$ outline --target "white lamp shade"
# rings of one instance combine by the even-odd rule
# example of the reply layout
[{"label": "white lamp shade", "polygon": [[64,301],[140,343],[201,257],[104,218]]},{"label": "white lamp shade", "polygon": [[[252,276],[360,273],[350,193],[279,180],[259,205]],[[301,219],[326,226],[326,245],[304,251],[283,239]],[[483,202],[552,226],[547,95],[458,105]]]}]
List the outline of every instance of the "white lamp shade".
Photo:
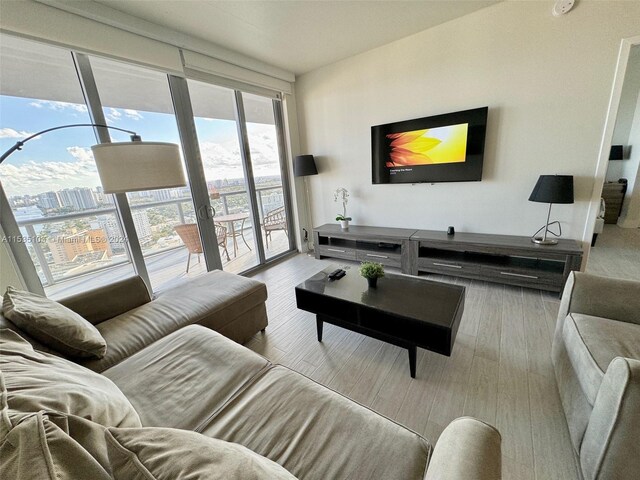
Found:
[{"label": "white lamp shade", "polygon": [[150,190],[186,186],[186,182],[178,145],[169,143],[133,141],[133,142],[95,144],[92,148],[99,176],[105,193],[121,193],[133,191]]}]

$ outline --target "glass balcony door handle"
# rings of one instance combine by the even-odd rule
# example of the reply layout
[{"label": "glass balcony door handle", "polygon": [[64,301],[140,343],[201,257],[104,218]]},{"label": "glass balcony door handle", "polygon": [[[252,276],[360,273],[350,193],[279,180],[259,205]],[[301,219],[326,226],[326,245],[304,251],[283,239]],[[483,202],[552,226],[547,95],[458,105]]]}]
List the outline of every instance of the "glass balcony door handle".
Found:
[{"label": "glass balcony door handle", "polygon": [[203,220],[212,219],[215,217],[216,212],[214,207],[209,205],[201,205],[198,209],[198,215],[199,219]]}]

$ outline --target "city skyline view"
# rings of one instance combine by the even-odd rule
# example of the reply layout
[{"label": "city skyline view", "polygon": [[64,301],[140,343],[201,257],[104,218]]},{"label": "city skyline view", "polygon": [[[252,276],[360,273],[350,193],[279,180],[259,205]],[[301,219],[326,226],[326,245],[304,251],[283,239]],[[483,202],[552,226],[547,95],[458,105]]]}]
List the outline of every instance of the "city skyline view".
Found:
[{"label": "city skyline view", "polygon": [[[0,166],[0,176],[8,196],[31,195],[77,187],[97,188],[100,184],[90,147],[96,143],[92,129],[88,127],[59,130],[31,140],[22,151],[16,152]],[[66,124],[91,123],[86,106],[72,103],[7,96],[2,95],[2,117],[0,125],[0,148],[4,152],[18,141],[44,129]],[[207,179],[229,180],[242,178],[244,174],[242,167],[235,121],[230,120],[195,118],[196,127],[200,136],[200,150]],[[142,136],[143,140],[180,143],[173,115],[121,108],[105,107],[105,116],[108,125],[135,131]],[[274,125],[249,123],[247,127],[250,137],[250,147],[253,169],[256,176],[279,175],[277,144]],[[129,141],[128,135],[122,132],[110,131],[112,141]]]},{"label": "city skyline view", "polygon": [[[59,129],[33,138],[21,150],[15,151],[0,166],[0,179],[21,236],[12,241],[24,244],[47,294],[78,291],[87,282],[97,285],[146,270],[153,288],[184,274],[184,264],[193,247],[194,236],[184,237],[179,233],[195,227],[196,240],[203,235],[218,235],[233,256],[224,266],[240,272],[261,262],[256,241],[262,241],[266,258],[290,248],[286,226],[267,243],[264,236],[259,234],[269,215],[281,215],[285,204],[276,118],[278,110],[275,99],[188,79],[188,94],[192,104],[197,143],[189,147],[199,149],[204,179],[196,167],[190,180],[205,183],[215,215],[210,225],[203,225],[198,219],[191,195],[191,186],[126,193],[130,209],[116,204],[114,196],[103,192],[91,148],[98,141],[91,126]],[[2,59],[10,58],[21,64],[17,67],[34,81],[26,82],[12,70],[0,70],[0,150],[5,151],[38,132],[61,126],[92,123],[79,80],[95,84],[98,95],[91,98],[101,106],[106,125],[135,132],[145,141],[181,144],[168,76],[159,71],[94,56],[85,56],[93,75],[89,78],[76,68],[77,63],[70,51],[0,34]],[[109,129],[109,135],[112,142],[130,142],[130,133]],[[238,105],[243,109],[245,122],[241,129],[235,120]],[[249,151],[247,156],[240,146],[240,138],[246,134]],[[203,264],[194,268],[202,275],[209,267]],[[255,188],[255,198],[251,198],[251,183]]]}]

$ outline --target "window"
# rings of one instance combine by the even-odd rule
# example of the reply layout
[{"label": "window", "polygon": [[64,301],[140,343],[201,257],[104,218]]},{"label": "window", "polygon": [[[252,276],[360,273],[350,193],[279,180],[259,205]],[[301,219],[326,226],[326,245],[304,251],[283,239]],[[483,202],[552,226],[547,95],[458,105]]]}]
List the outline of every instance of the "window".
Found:
[{"label": "window", "polygon": [[267,259],[290,250],[288,213],[286,208],[285,193],[283,186],[282,169],[275,118],[274,99],[251,94],[242,93],[252,168],[261,223],[263,230],[264,251]]},{"label": "window", "polygon": [[[133,268],[127,253],[125,236],[117,219],[113,196],[102,193],[90,146],[96,143],[92,129],[79,127],[52,132],[32,140],[20,152],[16,152],[0,166],[0,176],[11,207],[39,276],[48,295],[63,296],[91,286],[98,286],[133,274]],[[0,39],[0,57],[3,64],[11,63],[11,68],[0,69],[0,147],[3,151],[33,133],[48,128],[68,124],[91,123],[70,52],[50,46],[2,35]]]},{"label": "window", "polygon": [[[200,262],[199,253],[192,263],[189,253],[202,252],[189,185],[185,187],[127,193],[135,228],[144,256],[152,286],[156,289],[166,282],[182,275],[194,276],[206,272],[205,264]],[[159,72],[127,64],[91,57],[91,64],[107,124],[134,131],[141,135],[143,140],[180,143],[167,76]],[[128,135],[117,131],[111,134],[114,141],[129,141]],[[178,226],[186,225],[194,230],[188,238]]]},{"label": "window", "polygon": [[246,178],[235,116],[235,95],[233,90],[200,82],[189,80],[188,84],[205,177],[212,204],[216,211],[214,221],[227,237],[226,252],[221,252],[224,269],[234,272],[240,272],[259,264],[258,260],[248,189],[248,179]]},{"label": "window", "polygon": [[[240,273],[294,248],[290,235],[286,180],[283,176],[279,100],[192,80],[179,82],[170,82],[185,97],[188,88],[199,145],[187,144],[189,153],[199,148],[202,163],[188,173],[201,204],[206,202],[205,188],[216,214],[209,224],[200,207],[198,220],[190,187],[138,192],[116,197],[103,193],[90,147],[97,142],[92,128],[71,128],[48,133],[30,141],[23,151],[16,152],[0,166],[0,178],[19,229],[27,242],[26,248],[48,296],[60,297],[116,281],[139,272],[144,278],[147,271],[154,290],[176,277],[200,275],[218,261],[209,249],[218,246],[224,270]],[[192,131],[179,133],[167,74],[158,71],[110,60],[80,54],[3,34],[0,38],[0,61],[12,67],[0,69],[0,147],[4,150],[36,131],[69,124],[90,123],[100,110],[108,125],[138,132],[144,140],[180,143],[180,138],[193,139]],[[98,96],[88,87],[89,107],[85,103],[79,76],[90,87],[95,80]],[[109,130],[112,141],[130,141],[125,133]],[[199,263],[204,238],[206,262]],[[189,126],[182,112],[179,124]],[[77,72],[74,57],[82,67]]]}]

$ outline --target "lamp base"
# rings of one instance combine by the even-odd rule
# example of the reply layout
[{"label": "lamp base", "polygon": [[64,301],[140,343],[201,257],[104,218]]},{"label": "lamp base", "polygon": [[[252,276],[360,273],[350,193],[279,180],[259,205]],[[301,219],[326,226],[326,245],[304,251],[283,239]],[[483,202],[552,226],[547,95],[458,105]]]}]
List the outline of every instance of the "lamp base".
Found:
[{"label": "lamp base", "polygon": [[531,240],[534,243],[542,245],[554,245],[558,244],[558,240],[554,239],[538,237],[532,237]]}]

